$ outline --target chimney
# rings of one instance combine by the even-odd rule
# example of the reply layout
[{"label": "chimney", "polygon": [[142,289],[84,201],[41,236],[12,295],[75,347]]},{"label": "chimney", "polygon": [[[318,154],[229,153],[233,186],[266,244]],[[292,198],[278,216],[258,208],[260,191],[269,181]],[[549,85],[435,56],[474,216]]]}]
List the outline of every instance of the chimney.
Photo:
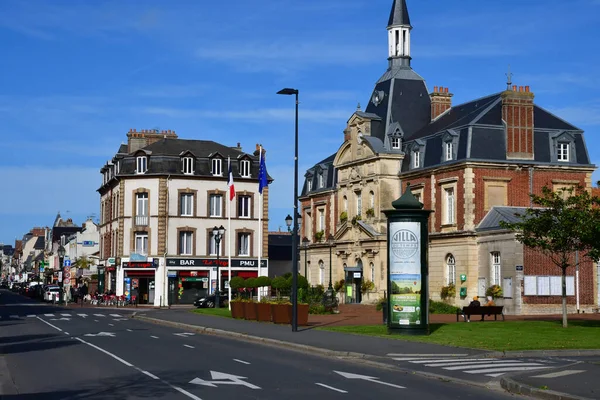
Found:
[{"label": "chimney", "polygon": [[439,117],[442,114],[452,107],[451,99],[453,94],[448,92],[448,88],[442,87],[434,86],[434,91],[430,94],[431,104],[431,119],[432,121]]},{"label": "chimney", "polygon": [[506,90],[501,94],[502,102],[502,118],[506,126],[507,148],[507,159],[525,159],[530,160],[534,159],[534,95],[530,90],[529,86],[519,86],[513,85],[512,90]]},{"label": "chimney", "polygon": [[159,141],[162,139],[175,139],[178,137],[174,131],[168,130],[159,131],[158,129],[154,129],[150,130],[142,129],[139,132],[134,129],[130,129],[127,134],[128,142],[128,153],[134,152],[151,144]]}]

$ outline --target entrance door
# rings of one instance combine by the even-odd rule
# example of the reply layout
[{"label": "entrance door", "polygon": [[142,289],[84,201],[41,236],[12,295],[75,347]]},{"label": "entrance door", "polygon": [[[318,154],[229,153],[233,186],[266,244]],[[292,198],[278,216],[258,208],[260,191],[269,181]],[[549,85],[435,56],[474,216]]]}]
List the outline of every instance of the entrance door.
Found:
[{"label": "entrance door", "polygon": [[176,301],[177,297],[176,294],[176,290],[178,279],[177,277],[169,277],[168,280],[168,304],[171,305],[178,303]]}]

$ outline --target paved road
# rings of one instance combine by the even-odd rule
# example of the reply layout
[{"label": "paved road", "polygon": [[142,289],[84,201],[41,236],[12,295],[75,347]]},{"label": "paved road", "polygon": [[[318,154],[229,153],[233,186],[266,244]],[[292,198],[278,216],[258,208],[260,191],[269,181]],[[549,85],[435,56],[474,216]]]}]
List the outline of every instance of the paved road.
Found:
[{"label": "paved road", "polygon": [[[3,399],[159,399],[264,399],[337,398],[370,399],[382,396],[428,399],[504,399],[513,397],[505,393],[392,371],[373,368],[369,366],[218,337],[201,335],[146,323],[129,318],[124,311],[90,309],[62,310],[47,306],[24,306],[14,300],[12,305],[0,305],[0,381]],[[16,296],[5,292],[0,302]]]}]

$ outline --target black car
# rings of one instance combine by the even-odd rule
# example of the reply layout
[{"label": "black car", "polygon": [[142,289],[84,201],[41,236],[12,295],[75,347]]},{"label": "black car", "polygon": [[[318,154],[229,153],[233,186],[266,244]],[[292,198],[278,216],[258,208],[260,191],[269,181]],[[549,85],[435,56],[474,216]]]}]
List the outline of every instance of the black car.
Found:
[{"label": "black car", "polygon": [[[215,294],[210,294],[212,295],[202,296],[198,297],[193,304],[198,308],[215,308]],[[220,303],[221,307],[228,306],[228,292],[220,292]]]}]

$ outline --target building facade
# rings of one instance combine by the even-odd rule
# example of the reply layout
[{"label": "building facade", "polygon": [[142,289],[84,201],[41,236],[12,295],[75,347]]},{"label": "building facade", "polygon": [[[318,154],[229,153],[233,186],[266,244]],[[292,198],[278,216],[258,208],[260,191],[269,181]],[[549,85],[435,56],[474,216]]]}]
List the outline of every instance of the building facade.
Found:
[{"label": "building facade", "polygon": [[[430,92],[425,82],[411,67],[411,24],[405,0],[397,0],[393,3],[388,25],[388,69],[376,83],[365,112],[357,111],[350,119],[344,135],[344,141],[334,157],[332,176],[337,177],[327,188],[328,192],[308,182],[320,168],[319,164],[308,171],[301,204],[305,213],[331,209],[333,217],[326,220],[335,236],[333,243],[326,245],[334,248],[333,275],[341,279],[370,279],[374,284],[373,290],[382,295],[385,287],[386,255],[386,220],[381,214],[408,184],[425,208],[433,210],[430,220],[429,279],[431,299],[441,300],[443,288],[455,288],[456,295],[442,299],[455,305],[466,305],[473,296],[485,296],[491,285],[502,287],[505,312],[513,314],[551,313],[560,311],[560,270],[548,258],[517,243],[514,234],[501,229],[499,221],[515,221],[518,214],[531,205],[530,194],[541,194],[542,187],[547,186],[557,191],[579,185],[591,191],[591,176],[596,167],[590,162],[582,130],[535,104],[534,95],[528,86],[513,86],[510,75],[505,90],[454,106],[449,88],[435,86]],[[567,282],[569,307],[590,310],[598,305],[600,269],[589,260],[582,257],[577,280],[573,268]],[[324,259],[324,248],[318,240],[312,240],[308,256],[311,265]],[[311,239],[318,229],[305,223],[303,235]],[[338,216],[345,212],[345,221]],[[371,217],[363,218],[368,210]]]},{"label": "building facade", "polygon": [[[228,147],[212,141],[179,139],[173,131],[133,130],[127,134],[128,141],[102,169],[100,239],[100,264],[104,267],[107,290],[119,295],[129,296],[137,288],[139,302],[163,306],[182,303],[192,303],[197,297],[214,291],[218,284],[222,290],[228,288],[229,272],[228,260],[231,256],[231,276],[252,277],[268,275],[268,186],[261,196],[258,191],[259,150],[251,154],[243,152],[240,146]],[[213,227],[222,227],[226,230],[219,242],[213,234]],[[234,196],[230,201],[229,170],[233,178]]]}]

